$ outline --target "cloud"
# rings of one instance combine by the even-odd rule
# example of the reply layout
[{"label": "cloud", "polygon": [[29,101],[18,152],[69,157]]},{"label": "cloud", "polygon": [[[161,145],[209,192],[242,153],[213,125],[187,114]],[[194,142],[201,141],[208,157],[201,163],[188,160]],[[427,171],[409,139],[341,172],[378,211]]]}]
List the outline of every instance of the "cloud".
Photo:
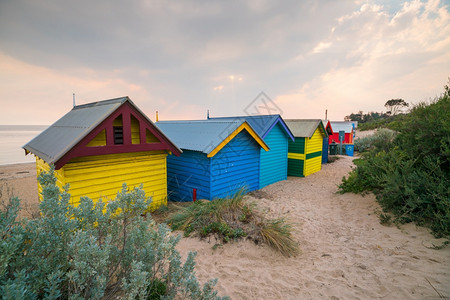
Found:
[{"label": "cloud", "polygon": [[[262,91],[284,106],[283,111],[291,117],[322,115],[326,106],[333,110],[337,119],[357,110],[381,110],[386,97],[401,97],[408,101],[428,95],[433,96],[442,86],[448,76],[449,18],[448,6],[438,1],[408,1],[403,4],[397,1],[252,1],[215,2],[144,0],[110,4],[110,1],[34,1],[17,0],[0,2],[0,27],[8,29],[0,31],[1,78],[10,84],[0,83],[0,100],[12,113],[25,116],[21,122],[47,123],[61,116],[68,109],[50,105],[59,110],[52,114],[42,113],[34,114],[36,99],[43,103],[66,103],[60,99],[70,99],[73,91],[80,100],[92,101],[128,95],[145,111],[160,111],[163,116],[181,118],[204,117],[207,108],[214,115],[242,114],[246,106]],[[15,105],[3,99],[14,99]],[[12,122],[19,118],[6,118]],[[231,73],[236,77],[230,80]]]},{"label": "cloud", "polygon": [[[339,18],[339,23],[328,38],[320,42],[312,51],[310,56],[326,53],[336,58],[334,67],[320,75],[304,83],[299,89],[279,96],[275,100],[290,116],[301,115],[306,118],[324,114],[325,109],[329,108],[329,117],[341,118],[346,114],[359,111],[382,111],[384,102],[393,98],[402,98],[409,102],[417,103],[439,94],[449,75],[450,65],[450,15],[447,7],[439,6],[439,0],[426,3],[415,1],[405,4],[396,14],[389,14],[383,7],[366,2],[357,10]],[[310,109],[302,110],[302,104],[307,104]]]},{"label": "cloud", "polygon": [[[78,104],[129,95],[136,102],[142,102],[153,97],[146,89],[139,85],[125,80],[114,74],[107,74],[89,69],[81,69],[76,72],[78,76],[67,75],[54,70],[25,63],[0,53],[0,96],[2,100],[0,115],[3,124],[21,124],[30,119],[32,124],[50,124],[58,119],[72,108],[72,93],[76,93],[76,100]],[[33,97],[25,99],[29,94],[31,90]],[[147,106],[141,103],[142,108]],[[155,106],[159,103],[155,101]]]}]

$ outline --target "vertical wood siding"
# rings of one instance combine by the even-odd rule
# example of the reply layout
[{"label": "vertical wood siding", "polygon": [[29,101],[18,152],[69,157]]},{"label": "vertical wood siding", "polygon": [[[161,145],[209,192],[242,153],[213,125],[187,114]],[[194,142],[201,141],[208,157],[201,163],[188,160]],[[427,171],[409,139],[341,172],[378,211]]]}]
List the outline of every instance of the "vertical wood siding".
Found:
[{"label": "vertical wood siding", "polygon": [[147,197],[152,197],[152,203],[149,209],[153,210],[164,204],[167,205],[167,185],[166,158],[167,154],[163,153],[157,154],[146,152],[117,154],[97,156],[81,157],[72,160],[57,172],[64,175],[64,181],[57,181],[60,188],[64,182],[70,184],[71,204],[77,206],[82,196],[87,196],[95,201],[101,198],[105,201],[115,199],[117,192],[121,190],[123,182],[127,184],[130,189],[142,185]]},{"label": "vertical wood siding", "polygon": [[288,155],[288,139],[281,125],[278,123],[269,133],[264,140],[271,150],[265,151],[264,149],[260,149],[260,184],[259,188],[262,188],[270,184],[287,179]]},{"label": "vertical wood siding", "polygon": [[211,195],[212,199],[225,197],[234,195],[241,187],[245,187],[247,192],[259,189],[259,175],[260,153],[260,147],[246,131],[241,131],[238,135],[216,154],[211,160]]},{"label": "vertical wood siding", "polygon": [[167,157],[168,187],[169,199],[176,201],[184,201],[182,202],[192,201],[192,192],[194,188],[197,189],[197,199],[211,199],[210,182],[210,159],[206,157],[206,154],[194,151],[184,150],[182,154],[178,157],[171,155]]}]

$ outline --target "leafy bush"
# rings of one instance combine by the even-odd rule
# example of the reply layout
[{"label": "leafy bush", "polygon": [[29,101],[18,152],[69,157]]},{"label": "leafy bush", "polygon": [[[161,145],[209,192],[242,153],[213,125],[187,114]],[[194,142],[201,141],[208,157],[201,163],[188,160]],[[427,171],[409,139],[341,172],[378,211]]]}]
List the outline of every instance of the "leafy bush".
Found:
[{"label": "leafy bush", "polygon": [[397,130],[397,127],[398,123],[401,123],[403,119],[408,115],[406,114],[399,114],[397,115],[391,116],[387,116],[380,119],[378,119],[363,123],[358,123],[358,130],[363,131],[367,130],[371,130],[379,128],[388,128],[393,130]]},{"label": "leafy bush", "polygon": [[56,184],[53,168],[49,173],[41,173],[38,179],[43,189],[43,200],[40,204],[41,216],[32,220],[16,221],[20,201],[14,197],[6,210],[0,212],[0,293],[4,299],[91,299],[110,298],[115,295],[125,295],[127,299],[154,299],[162,297],[166,299],[182,298],[203,299],[217,299],[217,293],[213,288],[217,280],[208,281],[202,289],[195,276],[195,253],[190,253],[183,265],[180,256],[175,247],[180,238],[172,236],[167,226],[154,224],[149,215],[143,215],[151,201],[140,187],[129,191],[125,183],[115,200],[107,204],[100,200],[95,203],[89,198],[82,198],[79,207],[69,205],[70,195],[66,186],[61,193]]},{"label": "leafy bush", "polygon": [[448,95],[444,95],[431,103],[421,103],[415,106],[396,126],[398,133],[392,140],[389,134],[370,142],[360,144],[366,146],[370,150],[364,153],[361,160],[355,162],[357,167],[349,174],[348,179],[344,177],[340,187],[340,192],[353,192],[358,193],[373,191],[384,211],[392,212],[396,221],[403,222],[416,222],[417,224],[429,226],[437,237],[450,236],[450,119],[447,115],[450,110],[450,101]]},{"label": "leafy bush", "polygon": [[291,236],[291,227],[284,219],[270,220],[266,220],[261,214],[256,211],[254,204],[245,201],[242,190],[230,198],[226,198],[216,199],[212,201],[197,201],[186,207],[180,207],[179,211],[169,216],[168,221],[173,230],[183,230],[186,237],[193,233],[198,235],[202,238],[212,235],[216,236],[224,243],[244,237],[251,239],[256,243],[265,242],[270,246],[281,253],[286,256],[296,256],[299,252],[298,245]]},{"label": "leafy bush", "polygon": [[354,140],[355,151],[363,152],[368,150],[374,148],[379,151],[382,150],[387,151],[391,150],[388,148],[391,146],[394,139],[396,135],[396,132],[392,130],[384,128],[380,128],[372,135],[367,136],[362,138],[358,138]]}]

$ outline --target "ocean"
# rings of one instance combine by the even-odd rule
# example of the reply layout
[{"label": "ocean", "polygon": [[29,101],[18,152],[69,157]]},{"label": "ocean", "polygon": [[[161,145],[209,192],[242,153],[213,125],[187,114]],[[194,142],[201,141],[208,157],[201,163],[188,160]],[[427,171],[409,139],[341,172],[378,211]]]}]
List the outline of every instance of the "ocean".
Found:
[{"label": "ocean", "polygon": [[0,165],[35,162],[35,157],[31,153],[25,156],[25,152],[21,147],[31,140],[48,127],[47,125],[0,125]]}]

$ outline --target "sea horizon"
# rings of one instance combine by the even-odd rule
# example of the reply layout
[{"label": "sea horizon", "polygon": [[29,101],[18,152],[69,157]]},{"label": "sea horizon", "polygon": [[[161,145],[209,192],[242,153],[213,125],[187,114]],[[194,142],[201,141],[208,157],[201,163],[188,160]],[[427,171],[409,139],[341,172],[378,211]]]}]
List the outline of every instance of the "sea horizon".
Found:
[{"label": "sea horizon", "polygon": [[47,128],[50,126],[48,125],[0,125],[0,166],[3,166],[17,164],[30,163],[35,162],[35,157],[31,154],[25,155],[25,151],[22,147]]}]

